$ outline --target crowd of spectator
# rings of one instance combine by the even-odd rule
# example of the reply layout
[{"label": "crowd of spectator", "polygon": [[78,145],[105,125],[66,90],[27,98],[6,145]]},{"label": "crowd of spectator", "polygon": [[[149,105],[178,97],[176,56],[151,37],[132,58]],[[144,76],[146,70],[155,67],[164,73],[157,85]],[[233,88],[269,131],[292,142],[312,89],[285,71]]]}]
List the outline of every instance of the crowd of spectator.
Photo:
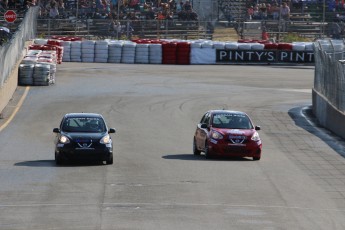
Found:
[{"label": "crowd of spectator", "polygon": [[[198,15],[193,9],[192,5],[189,0],[179,0],[179,3],[174,0],[96,0],[39,0],[38,4],[41,10],[40,17],[43,18],[67,18],[70,16],[77,16],[80,18],[105,19],[110,19],[125,20],[129,19],[134,21],[139,20],[170,20],[174,19],[190,21],[190,20],[194,21],[198,20]],[[13,0],[0,0],[1,1],[15,1]]]},{"label": "crowd of spectator", "polygon": [[37,5],[36,0],[0,0],[0,13],[3,13],[10,9],[12,10],[16,10],[18,13],[25,12],[29,7]]},{"label": "crowd of spectator", "polygon": [[280,6],[277,1],[273,1],[270,3],[261,3],[253,5],[250,6],[247,11],[247,16],[249,20],[276,20],[280,17],[285,20],[289,20],[290,16],[290,8],[286,2],[283,2]]}]

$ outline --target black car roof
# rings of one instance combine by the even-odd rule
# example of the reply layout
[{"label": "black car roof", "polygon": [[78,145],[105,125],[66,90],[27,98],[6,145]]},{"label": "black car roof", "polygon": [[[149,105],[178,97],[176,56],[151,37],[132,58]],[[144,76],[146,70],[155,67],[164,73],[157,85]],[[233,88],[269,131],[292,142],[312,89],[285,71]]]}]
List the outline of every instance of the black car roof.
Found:
[{"label": "black car roof", "polygon": [[97,117],[102,118],[102,115],[95,113],[69,113],[65,115],[66,118],[75,117]]},{"label": "black car roof", "polygon": [[231,114],[235,114],[248,115],[245,113],[240,111],[228,110],[210,110],[209,112],[213,114],[227,113]]}]

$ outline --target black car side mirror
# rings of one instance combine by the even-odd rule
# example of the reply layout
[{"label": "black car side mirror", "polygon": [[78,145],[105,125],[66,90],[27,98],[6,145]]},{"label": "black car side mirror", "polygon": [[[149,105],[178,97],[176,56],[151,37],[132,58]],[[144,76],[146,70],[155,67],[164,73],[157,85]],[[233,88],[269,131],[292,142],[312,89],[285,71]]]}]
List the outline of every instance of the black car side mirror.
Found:
[{"label": "black car side mirror", "polygon": [[109,133],[115,133],[117,131],[113,128],[109,128],[108,134]]},{"label": "black car side mirror", "polygon": [[255,130],[258,130],[256,131],[261,130],[261,127],[259,126],[255,126]]},{"label": "black car side mirror", "polygon": [[55,133],[60,133],[60,129],[58,128],[54,128],[53,131]]}]

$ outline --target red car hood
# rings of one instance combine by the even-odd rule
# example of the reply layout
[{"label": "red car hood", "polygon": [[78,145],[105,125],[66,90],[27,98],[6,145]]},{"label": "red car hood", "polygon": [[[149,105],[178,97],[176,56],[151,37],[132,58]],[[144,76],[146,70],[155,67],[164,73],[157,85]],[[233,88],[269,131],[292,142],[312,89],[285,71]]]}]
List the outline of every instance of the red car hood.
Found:
[{"label": "red car hood", "polygon": [[230,136],[228,135],[237,136],[243,136],[252,137],[252,136],[256,131],[253,129],[232,129],[216,128],[212,128],[212,130],[214,130],[220,133],[224,136]]}]

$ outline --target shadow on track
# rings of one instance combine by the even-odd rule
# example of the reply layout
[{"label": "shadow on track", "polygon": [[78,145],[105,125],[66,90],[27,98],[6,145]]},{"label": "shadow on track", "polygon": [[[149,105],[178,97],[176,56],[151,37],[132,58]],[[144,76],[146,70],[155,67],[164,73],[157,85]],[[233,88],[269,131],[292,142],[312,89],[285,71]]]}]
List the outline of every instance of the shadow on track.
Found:
[{"label": "shadow on track", "polygon": [[294,108],[288,111],[289,116],[293,119],[296,125],[302,128],[312,134],[318,137],[341,156],[345,157],[345,140],[320,125],[313,113],[312,110],[312,106],[307,106],[309,107],[300,107]]},{"label": "shadow on track", "polygon": [[198,161],[252,161],[252,160],[247,158],[229,157],[215,157],[210,159],[206,159],[204,155],[183,154],[182,154],[176,154],[172,155],[168,155],[162,156],[163,159],[174,160],[182,160],[189,161],[187,160]]},{"label": "shadow on track", "polygon": [[73,167],[77,166],[81,167],[88,166],[102,166],[104,165],[103,162],[92,162],[88,161],[74,162],[67,162],[61,165],[56,165],[55,160],[37,160],[35,161],[28,161],[18,162],[14,164],[14,166],[18,166],[35,167]]}]

